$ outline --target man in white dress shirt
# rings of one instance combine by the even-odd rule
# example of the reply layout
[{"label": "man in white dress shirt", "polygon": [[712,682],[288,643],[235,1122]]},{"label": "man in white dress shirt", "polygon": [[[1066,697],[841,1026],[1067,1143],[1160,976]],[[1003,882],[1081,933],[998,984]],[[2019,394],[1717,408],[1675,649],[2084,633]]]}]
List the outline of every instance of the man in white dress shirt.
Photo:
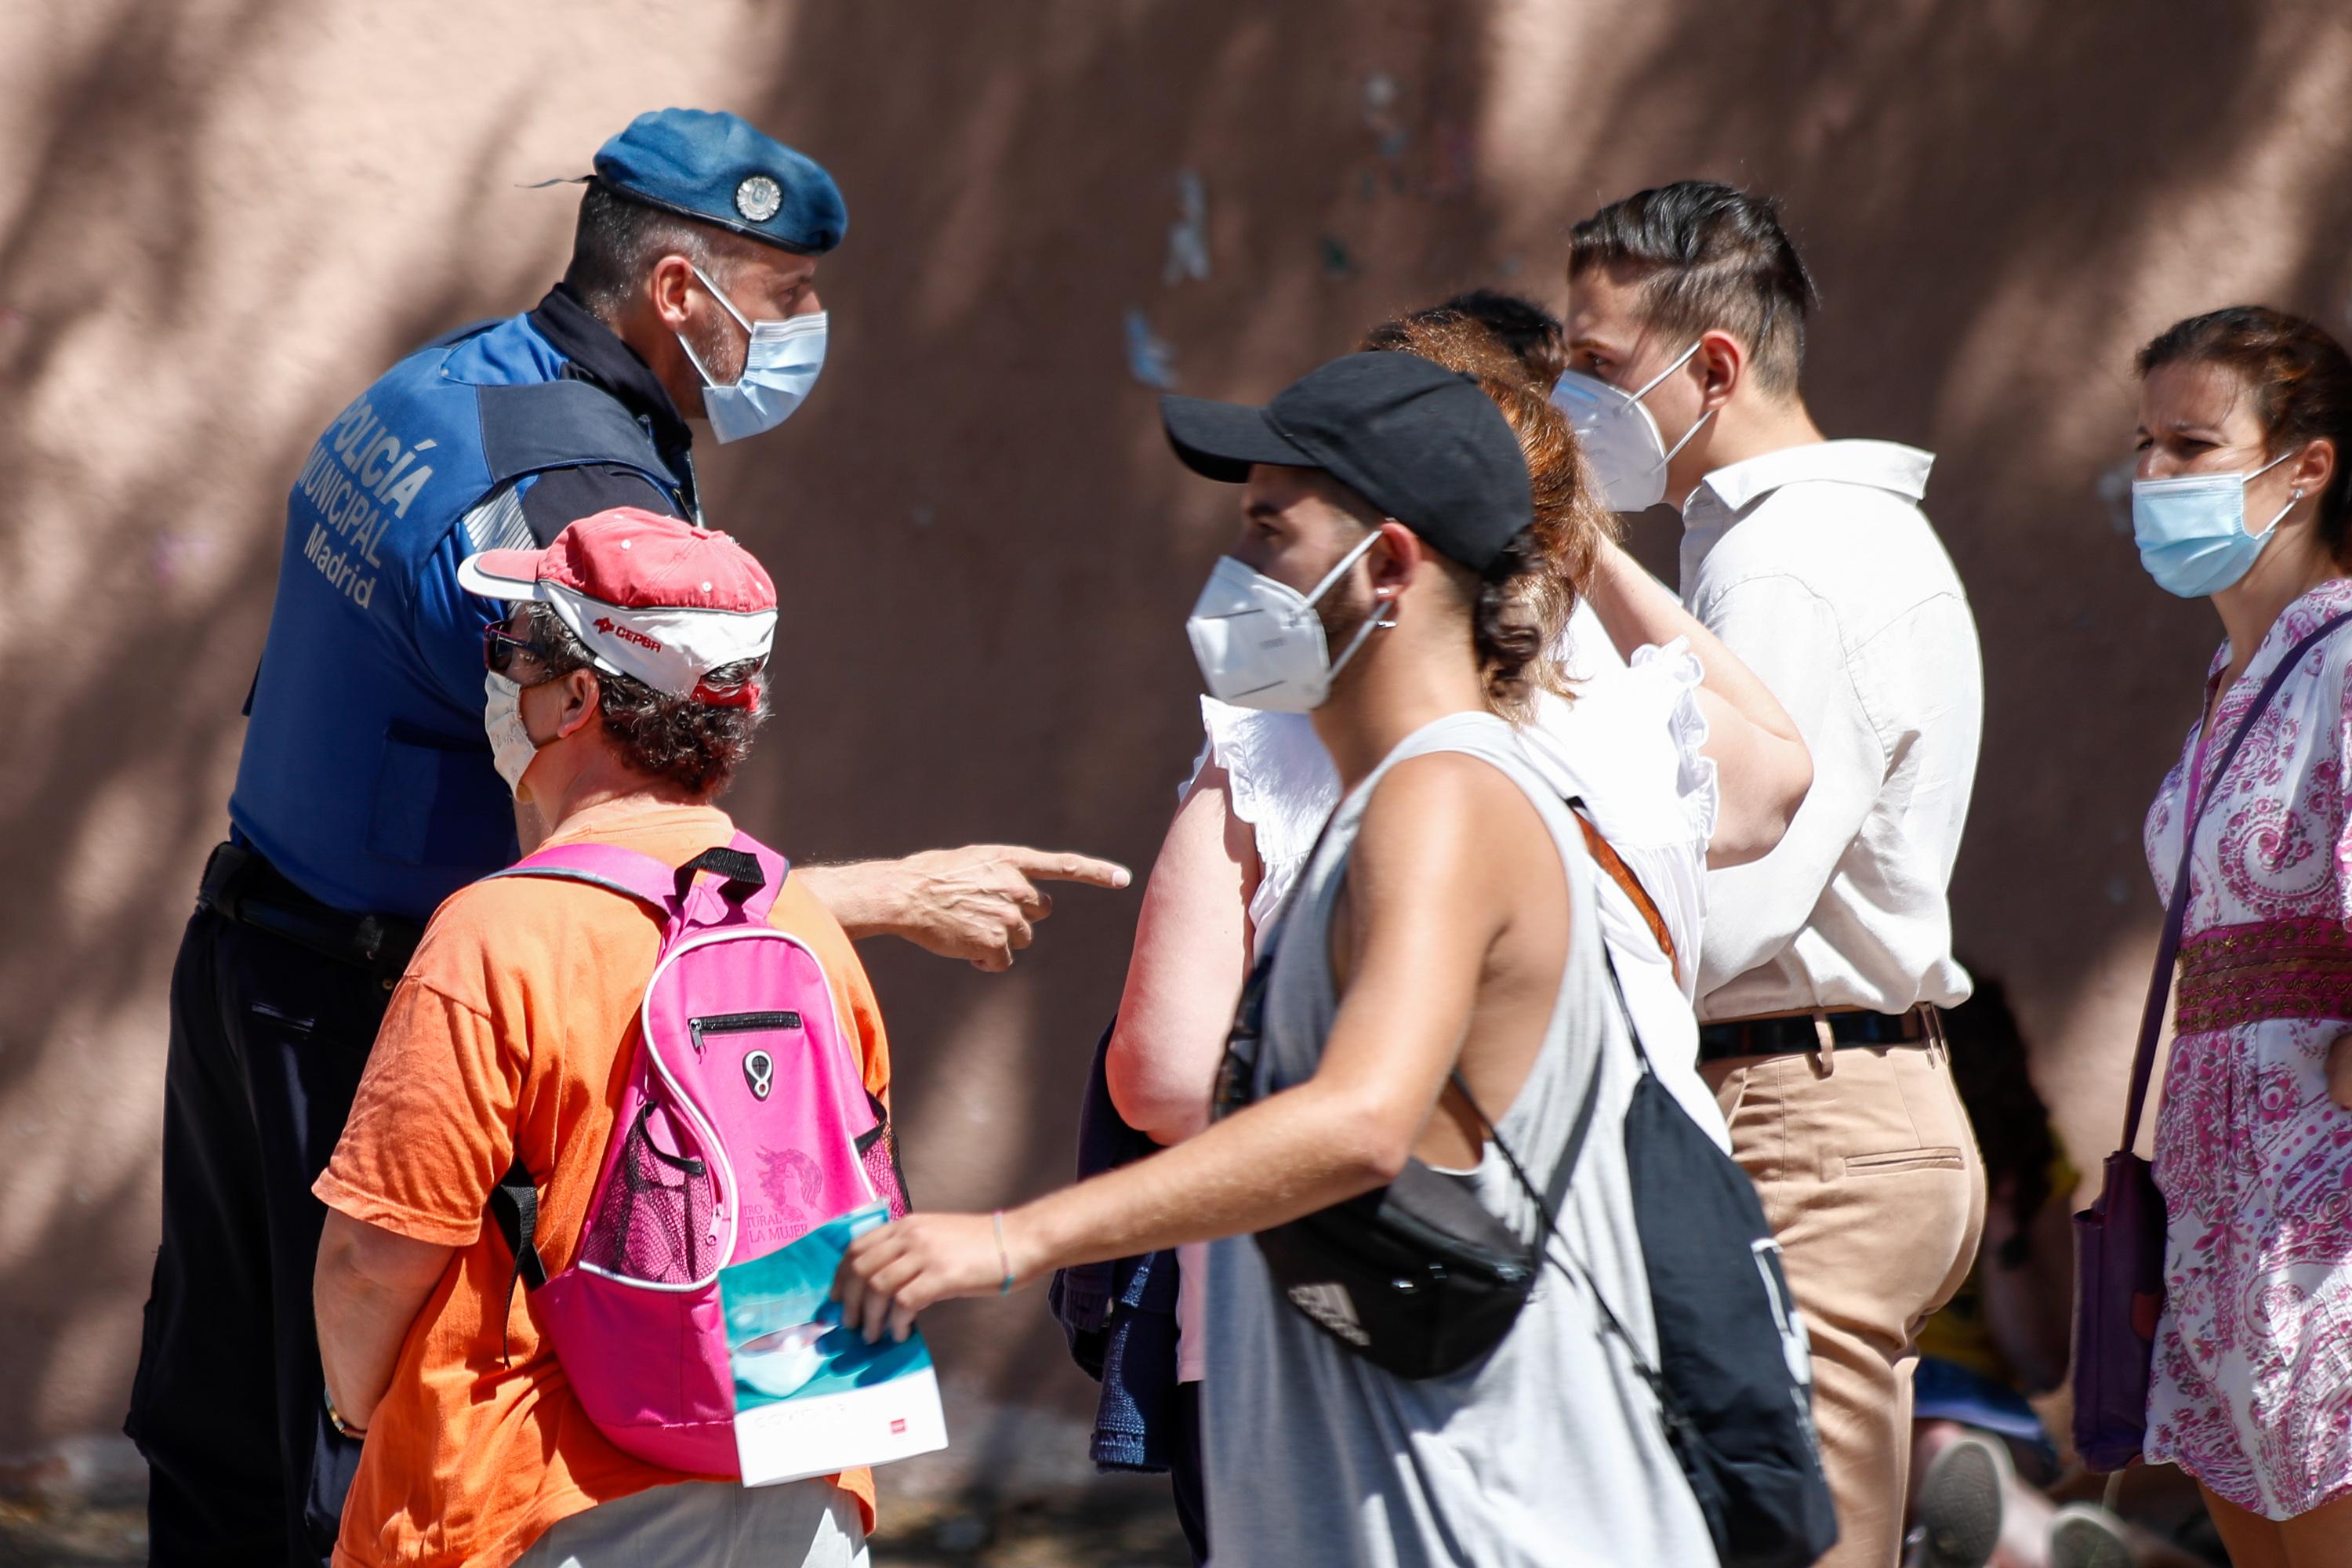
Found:
[{"label": "man in white dress shirt", "polygon": [[1798,380],[1813,286],[1770,201],[1712,183],[1685,182],[1615,202],[1574,227],[1569,265],[1571,370],[1559,396],[1580,418],[1614,505],[1632,510],[1670,499],[1684,513],[1680,588],[1687,607],[1759,675],[1796,721],[1815,763],[1812,788],[1779,847],[1758,862],[1709,874],[1699,991],[1702,1068],[1728,1119],[1735,1154],[1758,1184],[1812,1338],[1823,1458],[1839,1507],[1842,1542],[1823,1563],[1837,1568],[1890,1568],[1900,1551],[1916,1329],[1965,1279],[1983,1222],[1984,1184],[1975,1143],[1951,1080],[1936,1012],[1967,998],[1971,982],[1953,958],[1947,891],[1977,763],[1983,700],[1979,648],[1963,587],[1920,507],[1931,455],[1885,441],[1824,439],[1803,405]]}]

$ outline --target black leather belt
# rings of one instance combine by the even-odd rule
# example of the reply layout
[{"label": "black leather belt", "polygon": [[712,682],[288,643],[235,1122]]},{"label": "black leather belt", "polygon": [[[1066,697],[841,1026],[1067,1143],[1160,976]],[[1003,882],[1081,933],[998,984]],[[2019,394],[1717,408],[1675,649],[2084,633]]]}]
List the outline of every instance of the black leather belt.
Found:
[{"label": "black leather belt", "polygon": [[257,852],[226,841],[217,846],[207,862],[200,888],[199,904],[215,909],[228,919],[271,933],[329,958],[377,973],[388,990],[404,971],[422,935],[422,927],[405,920],[379,914],[353,914],[313,900]]},{"label": "black leather belt", "polygon": [[1699,1060],[1704,1063],[1742,1057],[1799,1053],[1820,1049],[1819,1017],[1826,1019],[1832,1044],[1881,1047],[1926,1046],[1941,1037],[1940,1023],[1932,1006],[1925,1004],[1899,1015],[1856,1010],[1703,1024],[1699,1031]]}]

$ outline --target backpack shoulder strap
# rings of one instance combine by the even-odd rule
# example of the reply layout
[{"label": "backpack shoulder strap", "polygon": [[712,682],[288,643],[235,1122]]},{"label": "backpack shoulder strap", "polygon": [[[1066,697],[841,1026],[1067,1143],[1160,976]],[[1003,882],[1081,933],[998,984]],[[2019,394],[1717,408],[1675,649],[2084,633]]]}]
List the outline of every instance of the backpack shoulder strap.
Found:
[{"label": "backpack shoulder strap", "polygon": [[[680,868],[617,846],[589,844],[560,846],[540,851],[492,877],[533,877],[575,881],[599,887],[642,902],[667,922],[679,916],[696,874],[707,870],[724,878],[720,894],[730,905],[740,905],[750,921],[763,923],[789,868],[782,856],[739,832],[730,846],[709,849]],[[517,1284],[534,1290],[547,1283],[545,1264],[535,1244],[539,1201],[534,1177],[519,1152],[489,1194],[487,1214],[509,1247],[514,1264],[507,1294],[509,1300]]]},{"label": "backpack shoulder strap", "polygon": [[533,877],[576,881],[604,888],[648,905],[665,920],[674,915],[680,869],[636,851],[604,844],[572,844],[542,849],[487,879]]},{"label": "backpack shoulder strap", "polygon": [[749,923],[764,923],[790,869],[787,858],[739,830],[729,845],[711,848],[678,867],[634,850],[605,844],[572,844],[543,849],[488,878],[536,877],[588,883],[643,902],[666,921],[679,918],[698,874],[708,871],[720,878],[720,893],[728,908],[740,907]]},{"label": "backpack shoulder strap", "polygon": [[740,902],[745,919],[752,924],[765,924],[790,871],[790,862],[784,856],[739,830],[728,846],[706,852],[681,870],[707,869],[728,879],[722,892]]},{"label": "backpack shoulder strap", "polygon": [[[538,1212],[538,1195],[534,1178],[518,1152],[507,1173],[491,1190],[488,1204],[488,1215],[508,1245],[514,1264],[503,1301],[509,1305],[518,1283],[527,1290],[536,1290],[548,1281],[543,1260],[535,1244]],[[507,1313],[502,1310],[502,1359],[511,1366],[510,1348],[504,1325]]]},{"label": "backpack shoulder strap", "polygon": [[[606,845],[571,845],[544,849],[487,879],[532,877],[577,881],[605,889],[646,904],[666,922],[674,914],[669,903],[677,874],[661,861],[631,850]],[[519,1152],[509,1167],[491,1190],[487,1205],[488,1215],[508,1245],[514,1264],[506,1295],[509,1301],[517,1283],[532,1291],[546,1284],[548,1275],[535,1242],[539,1206],[535,1179]],[[511,1361],[502,1328],[502,1354]]]},{"label": "backpack shoulder strap", "polygon": [[1682,979],[1679,958],[1669,928],[1657,906],[1637,877],[1591,821],[1581,799],[1571,799],[1568,804],[1576,817],[1592,858],[1632,900],[1668,962],[1678,984]]}]

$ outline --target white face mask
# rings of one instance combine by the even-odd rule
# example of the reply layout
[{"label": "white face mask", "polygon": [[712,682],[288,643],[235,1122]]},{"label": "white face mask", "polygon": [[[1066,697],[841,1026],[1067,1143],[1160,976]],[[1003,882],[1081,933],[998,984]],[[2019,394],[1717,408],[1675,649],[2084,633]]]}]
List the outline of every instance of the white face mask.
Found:
[{"label": "white face mask", "polygon": [[815,384],[825,358],[829,315],[823,310],[782,320],[749,321],[697,266],[693,273],[743,330],[749,340],[742,374],[733,384],[718,384],[682,332],[674,334],[704,383],[703,405],[716,440],[724,444],[775,428],[795,411]]},{"label": "white face mask", "polygon": [[1376,531],[1343,557],[1307,595],[1228,556],[1220,559],[1197,600],[1186,628],[1210,695],[1223,702],[1268,711],[1307,712],[1321,705],[1332,681],[1376,628],[1393,624],[1380,612],[1367,618],[1335,662],[1329,660],[1323,626],[1313,606],[1380,537]]},{"label": "white face mask", "polygon": [[518,706],[522,687],[506,676],[493,672],[486,673],[485,729],[491,744],[496,769],[513,793],[519,793],[520,783],[539,748],[530,737]]},{"label": "white face mask", "polygon": [[1664,497],[1667,465],[1713,416],[1709,408],[1671,449],[1665,447],[1654,419],[1641,400],[1689,361],[1701,346],[1696,342],[1678,358],[1633,394],[1584,373],[1567,371],[1553,389],[1552,400],[1568,416],[1582,451],[1591,464],[1605,503],[1614,512],[1638,512],[1659,503]]}]

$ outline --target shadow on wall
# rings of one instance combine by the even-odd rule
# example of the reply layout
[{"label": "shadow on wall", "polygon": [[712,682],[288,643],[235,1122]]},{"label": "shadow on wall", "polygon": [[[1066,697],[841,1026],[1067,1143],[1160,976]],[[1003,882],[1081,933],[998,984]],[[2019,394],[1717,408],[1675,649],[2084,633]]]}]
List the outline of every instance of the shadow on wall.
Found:
[{"label": "shadow on wall", "polygon": [[[280,542],[272,511],[327,411],[256,447],[243,441],[237,413],[266,390],[270,369],[236,357],[306,270],[297,251],[224,315],[195,300],[188,284],[241,217],[205,199],[212,184],[192,132],[233,64],[265,47],[283,8],[260,2],[219,8],[197,31],[149,7],[83,14],[89,31],[38,85],[40,142],[22,147],[0,253],[0,459],[20,503],[0,529],[12,603],[0,611],[1,685],[16,737],[0,797],[0,837],[16,896],[0,913],[0,1128],[11,1152],[0,1190],[0,1457],[115,1421],[127,1387],[152,1246],[166,977],[203,855],[225,827],[225,793],[211,786],[260,647]],[[353,310],[360,331],[388,348],[461,318],[481,279],[453,273],[379,310]],[[86,345],[111,315],[163,340],[207,308],[210,360],[135,355],[94,368]],[[81,1059],[126,1027],[148,1044],[89,1090]],[[58,1386],[61,1358],[105,1367],[101,1385]],[[142,421],[187,430],[184,441],[122,441]],[[271,520],[236,531],[218,530],[215,510]]]},{"label": "shadow on wall", "polygon": [[[1188,393],[1259,399],[1384,316],[1484,281],[1559,301],[1565,226],[1612,195],[1694,173],[1780,191],[1825,291],[1808,384],[1826,427],[1930,445],[1943,454],[1930,500],[1983,620],[1991,720],[1957,905],[1965,942],[2003,967],[2045,1042],[2044,1078],[2089,1169],[2113,1109],[2117,1020],[2077,1003],[2136,963],[2155,917],[2140,896],[2137,818],[2185,726],[2211,626],[2144,584],[2093,485],[2126,448],[2129,348],[2179,314],[2252,295],[2341,320],[2333,258],[2347,229],[2345,130],[2316,114],[2352,74],[2352,37],[2321,7],[2143,5],[2126,29],[2020,5],[1846,4],[1797,30],[1754,8],[1711,5],[1057,3],[1005,13],[930,3],[794,8],[779,58],[733,62],[765,89],[730,101],[839,174],[856,222],[820,279],[836,325],[825,388],[784,433],[705,455],[708,515],[762,554],[782,591],[774,719],[732,806],[805,862],[994,837],[1093,850],[1146,868],[1198,740],[1181,617],[1231,524],[1233,497],[1179,470],[1129,363],[1133,319]],[[523,210],[510,135],[520,90],[470,147],[447,237],[395,297],[341,300],[340,374],[253,443],[235,416],[276,290],[338,290],[289,234],[279,263],[196,338],[208,354],[96,371],[74,356],[100,311],[174,321],[181,282],[246,218],[216,205],[184,125],[202,117],[214,68],[266,53],[286,14],[252,2],[209,16],[200,51],[173,19],[129,6],[41,89],[43,137],[0,252],[0,460],[47,505],[0,526],[0,559],[28,592],[0,616],[17,763],[0,784],[0,831],[20,895],[0,921],[0,1127],[18,1152],[0,1177],[0,1431],[26,1445],[111,1425],[128,1383],[150,1253],[165,980],[197,865],[215,838],[278,554],[278,498],[332,412],[404,348],[463,319],[528,304],[561,258],[485,269]],[[891,1023],[907,1155],[918,1201],[987,1207],[1065,1177],[1085,1055],[1116,1001],[1138,897],[1073,891],[1011,976],[986,978],[887,946],[869,954]],[[1083,1409],[1088,1391],[1027,1296],[937,1314],[941,1362],[1008,1400]],[[146,396],[220,405],[103,472],[65,438],[58,399],[94,380],[122,394],[79,416],[134,420]],[[184,477],[201,471],[221,518],[204,571],[188,570]],[[1003,1426],[959,1435],[980,1476],[1018,1458]],[[76,581],[39,536],[68,526],[105,575]],[[269,153],[303,168],[398,151],[299,144]],[[109,1039],[117,1083],[94,1085],[65,1069]],[[403,89],[432,98],[477,90],[463,68]]]}]

